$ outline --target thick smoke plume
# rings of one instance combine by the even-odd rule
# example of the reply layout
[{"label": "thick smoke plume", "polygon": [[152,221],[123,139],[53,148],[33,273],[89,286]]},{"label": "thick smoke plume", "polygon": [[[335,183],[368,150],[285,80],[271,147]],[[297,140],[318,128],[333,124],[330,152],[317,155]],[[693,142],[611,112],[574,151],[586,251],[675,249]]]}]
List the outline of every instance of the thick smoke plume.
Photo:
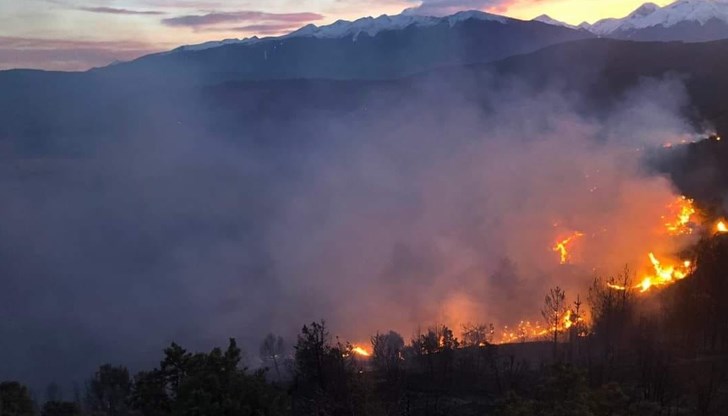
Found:
[{"label": "thick smoke plume", "polygon": [[[154,120],[149,129],[93,138],[95,144],[60,156],[6,153],[0,185],[0,256],[4,291],[0,293],[2,374],[36,383],[85,377],[101,362],[120,362],[135,368],[154,365],[162,347],[173,340],[192,349],[207,348],[235,335],[252,353],[268,331],[293,339],[301,324],[325,317],[335,334],[364,343],[373,332],[393,329],[409,336],[416,328],[441,323],[457,328],[468,321],[512,324],[520,319],[537,319],[545,290],[557,283],[571,295],[582,294],[595,273],[612,273],[627,264],[642,268],[647,251],[671,253],[680,248],[662,235],[664,207],[678,196],[668,180],[648,172],[641,159],[649,147],[682,140],[696,133],[680,115],[687,101],[679,83],[673,80],[647,81],[628,93],[607,113],[583,114],[579,99],[554,91],[493,82],[486,103],[477,104],[444,85],[423,78],[404,101],[373,93],[352,111],[334,114],[313,111],[281,128],[275,141],[261,143],[254,128],[222,135],[211,114],[158,107],[144,114]],[[552,244],[577,230],[585,235],[572,245],[571,265],[560,265]]]}]

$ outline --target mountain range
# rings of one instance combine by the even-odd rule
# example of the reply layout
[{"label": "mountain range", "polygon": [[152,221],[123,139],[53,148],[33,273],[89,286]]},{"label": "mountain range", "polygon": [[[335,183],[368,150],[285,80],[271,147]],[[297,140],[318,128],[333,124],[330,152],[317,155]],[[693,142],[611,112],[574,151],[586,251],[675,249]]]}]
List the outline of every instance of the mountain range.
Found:
[{"label": "mountain range", "polygon": [[546,15],[539,16],[535,20],[550,24],[586,30],[598,36],[605,37],[643,41],[680,41],[695,42],[715,40],[728,38],[728,1],[722,0],[679,0],[662,7],[652,3],[645,3],[624,18],[608,18],[600,20],[592,24],[585,22],[577,26],[572,26],[554,19]]},{"label": "mountain range", "polygon": [[119,79],[131,78],[136,83],[147,81],[158,84],[161,75],[165,82],[200,82],[208,84],[238,80],[309,78],[342,79],[383,79],[401,77],[437,68],[488,62],[535,51],[544,47],[564,42],[597,37],[642,41],[707,41],[728,38],[728,0],[679,0],[663,7],[650,3],[644,4],[624,18],[611,18],[575,26],[560,22],[545,15],[527,21],[476,11],[466,11],[443,17],[419,16],[406,13],[394,16],[365,17],[351,22],[342,20],[326,26],[307,25],[284,36],[264,38],[230,39],[183,46],[168,52],[146,56],[136,60],[94,70],[97,76]]},{"label": "mountain range", "polygon": [[488,62],[518,54],[532,52],[546,46],[564,42],[593,37],[591,33],[533,21],[523,21],[476,11],[468,11],[441,18],[402,15],[360,19],[354,22],[340,21],[324,27],[306,26],[288,35],[275,38],[232,40],[180,47],[172,51],[143,57],[137,60],[94,70],[95,76],[141,80],[152,80],[157,84],[161,75],[165,82],[201,82],[209,84],[233,80],[287,79],[294,78],[355,79],[381,79],[402,77],[439,67]]}]

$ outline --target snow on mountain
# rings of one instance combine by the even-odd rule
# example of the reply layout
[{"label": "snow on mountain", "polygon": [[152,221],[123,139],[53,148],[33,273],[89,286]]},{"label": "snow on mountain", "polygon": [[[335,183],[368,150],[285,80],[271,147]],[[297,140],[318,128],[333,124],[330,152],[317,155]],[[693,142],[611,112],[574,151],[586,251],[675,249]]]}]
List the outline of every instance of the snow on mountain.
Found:
[{"label": "snow on mountain", "polygon": [[557,26],[567,27],[568,28],[575,29],[578,27],[552,18],[547,14],[543,14],[535,18],[531,20],[533,21],[537,21],[543,23],[552,25]]},{"label": "snow on mountain", "polygon": [[668,5],[661,7],[653,3],[645,3],[627,16],[620,19],[612,18],[600,20],[591,26],[590,30],[597,35],[606,36],[619,32],[625,32],[656,27],[663,27],[668,28],[685,22],[696,23],[702,26],[712,20],[728,23],[728,0],[679,0]]},{"label": "snow on mountain", "polygon": [[181,46],[172,51],[196,51],[228,45],[235,44],[251,44],[259,41],[260,39],[255,36],[250,38],[238,39],[227,39],[219,41],[210,41],[198,44],[192,45],[187,45]]},{"label": "snow on mountain", "polygon": [[[505,24],[510,18],[478,11],[462,11],[450,16],[440,17],[424,16],[405,13],[391,16],[383,15],[375,18],[371,17],[360,18],[354,21],[339,20],[329,25],[321,26],[310,24],[283,36],[268,38],[263,39],[303,37],[328,38],[341,38],[353,36],[354,40],[363,33],[373,37],[382,31],[403,29],[413,25],[420,27],[434,26],[443,23],[448,23],[451,27],[460,22],[470,19],[499,22]],[[253,43],[263,40],[256,37],[241,39],[228,39],[221,41],[212,41],[199,44],[182,46],[176,49],[182,51],[197,51],[232,44],[246,44]]]},{"label": "snow on mountain", "polygon": [[509,18],[478,11],[463,11],[450,16],[442,17],[423,16],[408,14],[403,14],[391,16],[383,15],[376,18],[370,17],[363,18],[353,21],[339,20],[332,24],[324,26],[318,26],[310,24],[283,37],[342,38],[352,36],[356,39],[360,34],[364,33],[370,36],[374,36],[383,31],[403,29],[413,25],[419,27],[434,26],[443,23],[448,23],[452,28],[456,23],[471,19],[487,21],[494,21],[505,24]]}]

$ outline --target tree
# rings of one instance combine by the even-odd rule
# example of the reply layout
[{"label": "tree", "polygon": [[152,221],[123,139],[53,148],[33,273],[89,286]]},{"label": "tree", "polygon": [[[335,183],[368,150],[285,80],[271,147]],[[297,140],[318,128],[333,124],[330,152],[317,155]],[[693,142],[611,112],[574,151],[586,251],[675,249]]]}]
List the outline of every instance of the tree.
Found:
[{"label": "tree", "polygon": [[401,365],[403,357],[402,355],[404,348],[404,340],[401,335],[393,331],[391,331],[386,334],[377,334],[371,338],[372,350],[372,362],[375,369],[386,376],[389,379],[397,378],[401,370]]},{"label": "tree", "polygon": [[2,382],[0,385],[0,416],[34,416],[34,405],[27,387],[17,382]]},{"label": "tree", "polygon": [[56,402],[61,401],[62,397],[60,386],[57,383],[53,382],[47,386],[46,391],[46,401],[51,402]]},{"label": "tree", "polygon": [[81,411],[79,407],[76,403],[71,402],[57,401],[47,401],[43,406],[41,410],[41,416],[81,416]]},{"label": "tree", "polygon": [[624,336],[632,320],[633,294],[631,272],[627,266],[622,272],[605,278],[595,278],[589,291],[587,300],[590,306],[592,327],[595,338],[600,344],[606,361],[611,361],[614,357],[617,346],[624,342]]},{"label": "tree", "polygon": [[462,345],[465,347],[481,347],[486,345],[492,343],[495,330],[493,324],[487,324],[473,325],[467,324],[469,325],[463,325],[462,340]]},{"label": "tree", "polygon": [[322,321],[303,326],[295,347],[294,378],[294,414],[308,415],[313,414],[330,414],[334,415],[365,414],[365,407],[367,390],[351,344],[338,342],[332,346],[326,324]]},{"label": "tree", "polygon": [[561,322],[566,312],[565,295],[565,291],[558,286],[556,286],[549,291],[544,300],[544,306],[541,313],[547,324],[547,327],[552,334],[554,353],[554,358],[556,360],[558,340],[558,336],[561,331]]},{"label": "tree", "polygon": [[107,364],[101,366],[89,382],[87,390],[87,409],[92,415],[119,416],[128,414],[128,408],[127,404],[131,391],[131,380],[128,370],[122,366],[114,366]]},{"label": "tree", "polygon": [[227,349],[215,348],[208,353],[190,353],[175,343],[165,350],[165,356],[159,367],[151,371],[141,373],[136,375],[130,400],[131,406],[142,416],[192,416],[209,415],[232,416],[273,415],[286,414],[287,403],[279,391],[265,382],[265,370],[249,374],[246,368],[240,366],[243,354],[234,339],[230,339]]},{"label": "tree", "polygon": [[272,364],[276,373],[277,380],[281,382],[280,362],[285,353],[285,344],[283,338],[279,336],[277,337],[272,334],[268,334],[260,346],[260,357],[263,362],[268,365]]}]

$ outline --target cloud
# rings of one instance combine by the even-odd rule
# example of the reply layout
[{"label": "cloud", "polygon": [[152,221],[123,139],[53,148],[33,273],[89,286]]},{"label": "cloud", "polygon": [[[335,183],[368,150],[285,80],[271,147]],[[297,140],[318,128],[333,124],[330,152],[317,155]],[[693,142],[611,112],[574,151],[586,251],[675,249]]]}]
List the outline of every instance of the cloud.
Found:
[{"label": "cloud", "polygon": [[151,10],[133,10],[120,8],[104,7],[80,7],[79,10],[96,13],[110,14],[123,15],[160,15],[165,14],[164,12]]},{"label": "cloud", "polygon": [[239,11],[237,12],[215,12],[202,15],[186,15],[163,19],[162,23],[168,26],[197,27],[209,26],[223,23],[244,22],[252,22],[256,23],[263,22],[286,22],[292,24],[302,24],[317,20],[323,19],[323,15],[316,13],[307,12],[295,13],[271,13],[256,11]]},{"label": "cloud", "polygon": [[414,2],[421,3],[417,6],[405,9],[404,13],[417,15],[438,16],[443,16],[450,15],[463,10],[487,10],[495,8],[500,8],[505,5],[513,2],[509,0],[411,0]]},{"label": "cloud", "polygon": [[158,48],[146,43],[137,41],[87,41],[15,37],[0,37],[0,70],[15,68],[40,68],[50,70],[84,70],[94,67],[103,66],[119,60],[130,60],[140,56],[158,51]]}]

